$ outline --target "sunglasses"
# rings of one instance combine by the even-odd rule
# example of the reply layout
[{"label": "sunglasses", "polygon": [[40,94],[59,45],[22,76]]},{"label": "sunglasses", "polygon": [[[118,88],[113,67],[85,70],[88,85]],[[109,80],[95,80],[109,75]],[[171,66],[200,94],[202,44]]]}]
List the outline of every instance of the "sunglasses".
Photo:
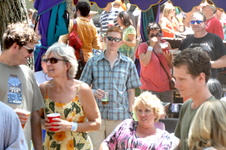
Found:
[{"label": "sunglasses", "polygon": [[59,61],[61,61],[68,62],[68,61],[61,59],[56,58],[54,57],[50,57],[52,58],[43,59],[42,61],[46,63],[49,61],[51,64],[55,64]]},{"label": "sunglasses", "polygon": [[120,38],[114,38],[110,36],[107,36],[107,38],[110,42],[111,41],[115,40],[115,42],[119,42],[123,40]]},{"label": "sunglasses", "polygon": [[195,22],[198,24],[200,24],[204,21],[199,20],[195,20],[197,21],[193,20],[192,19],[191,24],[195,24]]},{"label": "sunglasses", "polygon": [[28,46],[22,46],[27,49],[28,53],[30,54],[34,52],[34,49],[32,48],[26,47]]},{"label": "sunglasses", "polygon": [[149,35],[150,38],[156,37],[160,37],[162,35],[159,33],[155,34],[151,33],[153,34]]}]

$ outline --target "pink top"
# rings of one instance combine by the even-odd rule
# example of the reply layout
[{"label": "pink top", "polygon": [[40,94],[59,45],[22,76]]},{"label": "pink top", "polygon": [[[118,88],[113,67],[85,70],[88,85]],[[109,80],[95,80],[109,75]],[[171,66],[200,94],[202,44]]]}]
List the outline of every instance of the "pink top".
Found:
[{"label": "pink top", "polygon": [[126,119],[116,127],[114,131],[103,141],[107,143],[107,144],[110,149],[110,150],[119,149],[130,149],[149,150],[147,149],[154,150],[166,150],[170,149],[172,145],[172,141],[168,132],[163,130],[157,129],[156,130],[156,134],[143,138],[137,137],[136,134],[136,129],[138,124],[139,123],[131,119]]},{"label": "pink top", "polygon": [[[169,80],[165,72],[160,64],[159,60],[154,53],[155,52],[152,52],[151,59],[147,66],[144,66],[141,62],[140,80],[142,85],[140,88],[142,89],[149,90],[157,92],[161,92],[168,91],[170,90],[169,81]],[[135,55],[139,60],[139,55],[142,53],[146,53],[147,51],[148,45],[144,42],[145,43],[141,43],[138,47]],[[170,76],[171,77],[170,69],[168,65],[168,63],[164,55],[165,54],[158,53],[157,54],[161,61],[164,67]],[[167,42],[164,40],[162,40],[162,42]]]}]

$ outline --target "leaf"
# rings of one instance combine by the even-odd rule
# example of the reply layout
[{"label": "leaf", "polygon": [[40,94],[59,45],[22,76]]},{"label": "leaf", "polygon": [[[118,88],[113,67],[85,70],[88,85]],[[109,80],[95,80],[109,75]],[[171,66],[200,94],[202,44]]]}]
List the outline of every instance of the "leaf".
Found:
[{"label": "leaf", "polygon": [[74,147],[76,147],[76,142],[75,138],[73,138],[74,142]]},{"label": "leaf", "polygon": [[66,108],[64,111],[65,119],[66,119],[71,110],[71,109]]},{"label": "leaf", "polygon": [[51,137],[56,133],[47,131],[47,134],[50,138],[50,140],[54,139]]},{"label": "leaf", "polygon": [[76,148],[81,149],[83,148],[85,144],[83,143],[78,143],[76,146]]},{"label": "leaf", "polygon": [[46,108],[45,109],[46,114],[48,114],[49,110],[50,109]]},{"label": "leaf", "polygon": [[57,146],[56,150],[61,150],[61,145],[59,144],[57,144]]},{"label": "leaf", "polygon": [[58,145],[57,144],[55,140],[52,144],[51,142],[50,148],[54,148]]},{"label": "leaf", "polygon": [[86,141],[87,139],[87,133],[82,132],[82,136]]},{"label": "leaf", "polygon": [[55,112],[55,106],[54,102],[50,102],[49,104],[49,108],[53,111],[51,112]]},{"label": "leaf", "polygon": [[80,107],[76,104],[75,106],[76,110],[76,114],[80,113],[81,111]]}]

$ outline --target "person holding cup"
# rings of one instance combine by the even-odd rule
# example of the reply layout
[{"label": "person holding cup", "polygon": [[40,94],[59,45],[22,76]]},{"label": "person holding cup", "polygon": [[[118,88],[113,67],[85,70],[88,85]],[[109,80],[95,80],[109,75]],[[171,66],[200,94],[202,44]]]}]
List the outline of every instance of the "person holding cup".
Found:
[{"label": "person holding cup", "polygon": [[[149,39],[147,42],[144,42],[139,45],[136,52],[135,56],[140,60],[141,64],[140,80],[142,84],[140,88],[142,92],[146,91],[150,91],[158,97],[161,101],[166,102],[172,102],[172,93],[170,89],[169,80],[167,74],[171,77],[170,68],[172,68],[172,56],[169,50],[171,47],[169,43],[161,38],[162,32],[161,28],[159,24],[155,22],[150,22],[149,24],[148,22],[146,29]],[[164,70],[162,66],[162,65],[164,66]],[[163,64],[161,65],[160,62]]]},{"label": "person holding cup", "polygon": [[43,126],[47,131],[45,136],[45,140],[43,145],[44,149],[60,148],[61,149],[67,148],[70,149],[91,149],[92,145],[89,137],[86,132],[90,132],[98,130],[101,122],[99,110],[93,95],[91,88],[85,83],[75,79],[74,78],[76,74],[78,65],[75,57],[73,48],[63,43],[56,43],[49,47],[46,53],[47,58],[46,62],[48,73],[47,71],[48,76],[54,78],[51,80],[43,83],[39,86],[44,99],[45,107],[41,112],[41,116],[44,118],[42,122]]}]

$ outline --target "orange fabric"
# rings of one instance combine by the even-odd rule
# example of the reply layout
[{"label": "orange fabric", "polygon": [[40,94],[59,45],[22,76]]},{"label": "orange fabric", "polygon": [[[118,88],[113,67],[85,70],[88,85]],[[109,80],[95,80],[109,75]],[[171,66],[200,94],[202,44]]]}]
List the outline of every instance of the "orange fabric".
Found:
[{"label": "orange fabric", "polygon": [[[163,30],[163,37],[175,38],[174,37],[174,33],[170,33]],[[166,27],[172,30],[172,28],[169,22],[166,22]],[[173,29],[175,32],[176,30],[176,25],[177,27],[176,23],[172,23]]]}]

